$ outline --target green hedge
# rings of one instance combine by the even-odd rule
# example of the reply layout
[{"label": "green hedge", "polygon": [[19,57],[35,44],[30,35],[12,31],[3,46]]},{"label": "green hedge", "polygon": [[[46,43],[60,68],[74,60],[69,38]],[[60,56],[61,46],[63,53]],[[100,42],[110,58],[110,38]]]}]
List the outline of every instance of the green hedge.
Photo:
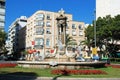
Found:
[{"label": "green hedge", "polygon": [[110,62],[111,62],[115,63],[113,62],[117,63],[116,62],[120,63],[120,58],[110,58]]}]

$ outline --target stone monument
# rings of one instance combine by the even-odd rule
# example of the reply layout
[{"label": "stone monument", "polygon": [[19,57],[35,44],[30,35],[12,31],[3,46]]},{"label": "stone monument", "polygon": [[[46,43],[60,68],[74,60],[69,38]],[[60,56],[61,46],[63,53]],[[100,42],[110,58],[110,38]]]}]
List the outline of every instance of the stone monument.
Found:
[{"label": "stone monument", "polygon": [[58,37],[58,42],[57,46],[58,46],[57,56],[55,57],[59,58],[59,61],[63,60],[66,61],[67,59],[67,57],[65,53],[66,53],[66,44],[65,46],[66,42],[66,30],[67,20],[67,16],[66,18],[65,13],[63,9],[62,8],[59,12],[59,16],[56,18],[57,22],[58,35],[57,33]]}]

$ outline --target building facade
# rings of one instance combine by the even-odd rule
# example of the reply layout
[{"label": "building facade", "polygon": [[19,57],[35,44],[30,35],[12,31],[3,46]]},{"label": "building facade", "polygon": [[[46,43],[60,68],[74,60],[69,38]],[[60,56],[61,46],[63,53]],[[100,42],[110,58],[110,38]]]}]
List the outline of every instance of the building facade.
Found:
[{"label": "building facade", "polygon": [[105,17],[107,15],[111,15],[113,17],[119,14],[120,14],[120,5],[119,4],[120,0],[96,0],[96,18],[101,17]]},{"label": "building facade", "polygon": [[[47,52],[47,51],[51,51],[49,50],[54,49],[58,42],[57,40],[58,38],[57,20],[56,19],[60,14],[58,12],[54,12],[41,10],[36,12],[32,15],[32,16],[28,18],[27,22],[26,31],[26,49],[34,49]],[[66,14],[64,15],[68,18],[67,19],[66,34],[69,34],[69,36],[72,36],[76,43],[76,45],[79,45],[80,41],[81,41],[85,40],[84,27],[85,26],[84,22],[73,21],[72,19],[72,15],[70,14]]]},{"label": "building facade", "polygon": [[4,31],[5,19],[5,0],[0,0],[0,30]]},{"label": "building facade", "polygon": [[25,31],[26,27],[25,29],[27,22],[27,17],[25,16],[21,16],[21,17],[16,19],[9,27],[8,34],[8,40],[9,44],[8,42],[9,46],[8,48],[10,49],[8,49],[10,54],[14,52],[16,52],[20,51],[20,50],[25,48],[25,40],[24,35],[25,37],[25,33],[26,29]]}]

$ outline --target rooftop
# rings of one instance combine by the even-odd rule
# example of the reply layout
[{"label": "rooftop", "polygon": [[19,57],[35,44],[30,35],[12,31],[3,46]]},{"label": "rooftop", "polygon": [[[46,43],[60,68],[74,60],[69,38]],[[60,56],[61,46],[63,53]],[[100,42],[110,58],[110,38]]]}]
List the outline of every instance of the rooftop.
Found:
[{"label": "rooftop", "polygon": [[0,0],[0,2],[5,2],[7,0]]}]

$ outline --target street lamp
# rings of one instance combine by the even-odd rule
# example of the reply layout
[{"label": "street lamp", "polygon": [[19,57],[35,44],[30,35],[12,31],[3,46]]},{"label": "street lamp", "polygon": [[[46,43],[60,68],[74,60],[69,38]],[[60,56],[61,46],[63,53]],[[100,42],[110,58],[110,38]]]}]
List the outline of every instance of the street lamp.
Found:
[{"label": "street lamp", "polygon": [[95,48],[92,48],[92,52],[94,55],[95,57],[97,53],[96,40],[96,9],[94,12],[94,46],[93,47]]},{"label": "street lamp", "polygon": [[95,49],[96,47],[96,9],[94,12],[94,39]]}]

